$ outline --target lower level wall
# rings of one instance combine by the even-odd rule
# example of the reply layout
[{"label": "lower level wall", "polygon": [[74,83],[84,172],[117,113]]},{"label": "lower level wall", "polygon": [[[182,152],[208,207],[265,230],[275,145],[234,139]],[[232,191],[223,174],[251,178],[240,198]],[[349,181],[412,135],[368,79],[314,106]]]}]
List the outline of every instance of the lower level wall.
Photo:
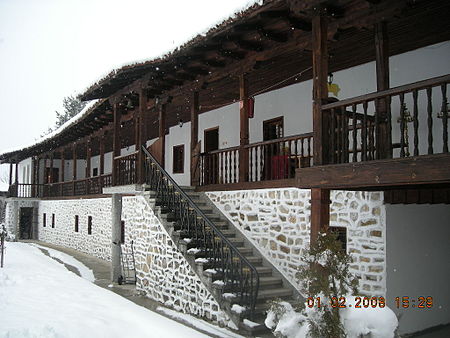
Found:
[{"label": "lower level wall", "polygon": [[[50,243],[75,249],[80,251],[105,260],[111,260],[111,198],[99,198],[97,199],[50,200],[43,200],[39,202],[38,219],[39,240]],[[88,234],[88,216],[92,217],[92,221],[91,234]],[[78,231],[75,231],[75,216],[78,216]],[[44,216],[45,218],[45,227],[44,224]]]},{"label": "lower level wall", "polygon": [[[399,334],[415,332],[433,326],[450,323],[450,290],[449,286],[450,276],[450,209],[448,205],[388,205],[386,209],[387,219],[387,253],[388,257],[387,266],[387,296],[388,304],[399,317]],[[432,297],[432,306],[419,307],[419,297]],[[403,307],[402,297],[409,297],[409,303],[407,307]],[[395,301],[395,297],[400,297],[400,305]]]},{"label": "lower level wall", "polygon": [[[288,280],[301,291],[299,282],[295,276],[302,261],[301,257],[305,249],[309,246],[310,226],[310,190],[304,190],[293,188],[272,189],[214,192],[208,192],[207,195],[211,200],[247,238],[255,244],[266,258],[273,263]],[[351,266],[351,270],[359,279],[360,293],[384,296],[386,292],[385,235],[385,211],[382,192],[366,192],[332,191],[331,196],[330,226],[347,227],[347,250],[353,257],[354,262]]]},{"label": "lower level wall", "polygon": [[226,324],[226,316],[184,257],[172,241],[169,235],[146,200],[142,195],[135,197],[123,197],[122,219],[125,223],[125,242],[129,248],[132,240],[134,245],[137,279],[137,289],[143,292],[148,297],[178,311]]}]

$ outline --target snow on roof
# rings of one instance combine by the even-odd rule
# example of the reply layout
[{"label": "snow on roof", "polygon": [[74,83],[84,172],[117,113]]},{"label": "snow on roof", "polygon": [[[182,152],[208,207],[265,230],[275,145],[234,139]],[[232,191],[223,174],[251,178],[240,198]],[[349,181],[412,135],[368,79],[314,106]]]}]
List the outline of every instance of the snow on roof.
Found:
[{"label": "snow on roof", "polygon": [[105,100],[93,100],[86,104],[86,105],[82,111],[70,119],[57,129],[50,133],[42,137],[38,140],[24,145],[4,150],[0,152],[0,156],[10,153],[21,151],[25,150],[32,147],[45,142],[57,136],[63,132],[63,131],[77,123],[82,119],[90,114],[94,109],[99,102]]},{"label": "snow on roof", "polygon": [[[248,0],[245,4],[235,8],[218,19],[210,26],[202,32],[196,33],[185,43],[171,50],[164,51],[145,60],[135,60],[130,62],[126,62],[104,76],[87,88],[78,92],[83,93],[77,96],[81,96],[88,91],[98,85],[102,82],[112,77],[121,70],[159,61],[167,57],[189,45],[201,38],[202,38],[242,16],[250,9],[255,6],[260,6],[264,4],[264,2],[268,2],[271,0]],[[44,136],[37,141],[9,149],[4,150],[0,152],[0,156],[15,152],[22,151],[42,143],[60,134],[69,127],[77,123],[83,118],[91,113],[94,109],[95,104],[102,100],[91,100],[81,112],[54,131]]]},{"label": "snow on roof", "polygon": [[205,37],[209,34],[219,29],[227,24],[244,15],[246,11],[255,6],[262,6],[265,2],[269,2],[269,0],[248,0],[245,4],[235,7],[231,11],[224,13],[221,17],[217,19],[208,27],[200,32],[193,33],[190,38],[186,39],[186,42],[176,47],[158,53],[145,59],[139,59],[126,62],[120,64],[114,69],[108,73],[106,73],[91,85],[79,91],[79,96],[83,96],[90,90],[99,85],[103,82],[115,76],[119,71],[147,64],[155,63],[163,60],[187,46],[188,46],[195,42],[199,39]]}]

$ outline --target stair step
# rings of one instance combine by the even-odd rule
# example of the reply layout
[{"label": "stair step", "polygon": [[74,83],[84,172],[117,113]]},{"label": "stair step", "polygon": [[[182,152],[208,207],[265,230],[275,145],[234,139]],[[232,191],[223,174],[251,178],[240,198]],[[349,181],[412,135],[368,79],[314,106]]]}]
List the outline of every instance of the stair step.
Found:
[{"label": "stair step", "polygon": [[272,273],[272,269],[268,267],[262,266],[258,266],[256,267],[255,267],[260,277],[266,276],[270,276]]},{"label": "stair step", "polygon": [[260,284],[260,288],[270,287],[281,286],[282,284],[282,279],[278,277],[272,276],[268,276],[266,277],[261,277],[259,282]]},{"label": "stair step", "polygon": [[270,299],[282,298],[291,297],[293,293],[292,290],[284,288],[278,288],[280,289],[275,289],[261,290],[258,292],[257,303],[265,302]]}]

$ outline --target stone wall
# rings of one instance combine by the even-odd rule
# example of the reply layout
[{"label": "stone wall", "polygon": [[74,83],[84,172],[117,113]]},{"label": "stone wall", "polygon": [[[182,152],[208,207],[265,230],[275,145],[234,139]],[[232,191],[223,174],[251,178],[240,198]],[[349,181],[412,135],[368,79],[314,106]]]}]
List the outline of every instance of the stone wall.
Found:
[{"label": "stone wall", "polygon": [[[211,200],[246,237],[256,245],[264,256],[276,266],[281,273],[299,289],[299,284],[295,277],[298,268],[302,263],[301,257],[304,251],[309,245],[310,215],[310,190],[304,190],[293,188],[284,189],[269,189],[238,191],[210,192],[206,193]],[[385,211],[381,193],[333,191],[331,195],[330,226],[347,227],[347,250],[353,256],[354,262],[351,266],[351,271],[360,279],[360,291],[366,294],[385,295],[386,288],[385,283],[386,275],[385,252]]]},{"label": "stone wall", "polygon": [[148,297],[164,304],[169,307],[181,312],[205,318],[214,321],[226,323],[226,315],[220,310],[219,306],[172,241],[169,235],[156,216],[154,212],[143,196],[123,197],[122,218],[125,222],[125,240],[127,247],[133,241],[134,245],[137,279],[137,289],[145,293]]},{"label": "stone wall", "polygon": [[[37,208],[38,202],[37,200],[27,199],[10,198],[6,200],[5,215],[5,220],[4,220],[9,240],[15,240],[19,239],[20,213],[20,208],[31,208],[29,207]],[[34,232],[39,231],[35,225],[33,219],[32,231]]]},{"label": "stone wall", "polygon": [[[39,240],[50,243],[75,249],[80,251],[105,260],[111,260],[111,198],[99,198],[97,199],[50,200],[43,200],[39,202],[38,220]],[[92,216],[92,234],[88,234],[88,216]],[[77,214],[79,219],[78,232],[75,232],[75,217]],[[46,213],[46,227],[43,226],[43,218]],[[54,227],[52,227],[52,218],[54,214]]]}]

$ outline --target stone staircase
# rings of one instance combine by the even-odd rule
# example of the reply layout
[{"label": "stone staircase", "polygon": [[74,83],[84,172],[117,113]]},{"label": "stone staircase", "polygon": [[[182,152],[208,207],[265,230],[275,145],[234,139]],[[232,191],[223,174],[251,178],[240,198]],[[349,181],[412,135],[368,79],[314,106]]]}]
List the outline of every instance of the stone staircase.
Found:
[{"label": "stone staircase", "polygon": [[200,209],[214,224],[237,248],[257,270],[260,278],[259,290],[253,318],[249,320],[248,315],[231,289],[227,288],[222,281],[220,272],[211,269],[200,248],[182,231],[175,216],[171,211],[159,206],[159,202],[156,198],[156,193],[151,191],[146,194],[150,204],[154,209],[156,214],[176,245],[199,277],[221,307],[229,316],[240,332],[244,331],[247,336],[252,336],[271,333],[264,325],[267,310],[269,306],[268,301],[278,299],[292,300],[299,296],[295,290],[258,251],[227,219],[209,200],[203,193],[195,192],[193,187],[183,187],[185,192]]}]

